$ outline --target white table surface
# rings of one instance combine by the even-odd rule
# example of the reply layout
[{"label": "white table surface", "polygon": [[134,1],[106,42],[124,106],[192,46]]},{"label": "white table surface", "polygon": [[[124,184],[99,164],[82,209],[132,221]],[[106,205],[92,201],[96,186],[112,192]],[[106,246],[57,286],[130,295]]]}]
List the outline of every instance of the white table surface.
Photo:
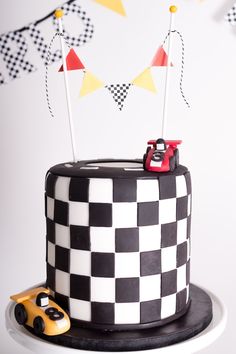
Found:
[{"label": "white table surface", "polygon": [[[177,344],[161,348],[148,350],[150,352],[155,352],[159,354],[189,354],[198,352],[213,343],[223,332],[225,328],[227,320],[227,311],[224,305],[216,295],[205,289],[204,290],[208,293],[212,300],[213,306],[213,319],[209,326],[203,331],[194,337],[190,339]],[[16,322],[14,315],[14,311],[15,303],[11,301],[8,305],[5,313],[6,327],[8,332],[13,339],[20,344],[34,353],[47,354],[69,354],[78,353],[78,352],[87,354],[91,351],[74,349],[56,345],[43,340],[34,336]],[[145,351],[140,351],[138,352],[147,354],[146,349]],[[122,352],[125,353],[132,353],[130,352]]]}]

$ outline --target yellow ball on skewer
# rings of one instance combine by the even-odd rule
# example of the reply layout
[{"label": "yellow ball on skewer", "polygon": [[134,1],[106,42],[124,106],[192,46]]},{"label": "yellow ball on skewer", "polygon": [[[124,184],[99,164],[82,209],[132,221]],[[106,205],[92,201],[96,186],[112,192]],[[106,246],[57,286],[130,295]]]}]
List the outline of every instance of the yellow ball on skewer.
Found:
[{"label": "yellow ball on skewer", "polygon": [[57,19],[63,17],[64,14],[62,10],[61,9],[57,9],[54,14]]},{"label": "yellow ball on skewer", "polygon": [[169,11],[172,13],[176,13],[178,9],[177,6],[173,5],[171,7],[170,5]]}]

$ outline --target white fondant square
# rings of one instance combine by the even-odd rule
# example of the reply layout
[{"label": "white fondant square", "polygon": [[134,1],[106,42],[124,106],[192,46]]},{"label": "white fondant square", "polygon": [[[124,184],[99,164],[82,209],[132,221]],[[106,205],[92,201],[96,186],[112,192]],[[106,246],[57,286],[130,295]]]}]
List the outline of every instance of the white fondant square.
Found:
[{"label": "white fondant square", "polygon": [[56,273],[55,278],[56,286],[55,291],[62,295],[69,296],[70,292],[70,274],[57,269],[56,268]]},{"label": "white fondant square", "polygon": [[133,252],[127,253],[124,252],[120,253],[116,253],[115,256],[115,277],[118,278],[140,277],[140,256],[139,252]]},{"label": "white fondant square", "polygon": [[60,175],[57,179],[55,186],[55,199],[60,200],[66,202],[70,201],[69,200],[69,190],[70,178],[66,177],[61,177]]},{"label": "white fondant square", "polygon": [[175,314],[176,310],[176,294],[173,294],[162,298],[161,303],[161,319],[163,319]]},{"label": "white fondant square", "polygon": [[50,198],[51,197],[47,197],[47,217],[52,220],[54,220],[54,201],[55,203],[54,199]]},{"label": "white fondant square", "polygon": [[177,268],[177,292],[181,291],[182,290],[186,287],[186,264],[182,265],[181,267]]},{"label": "white fondant square", "polygon": [[53,267],[55,267],[55,245],[49,241],[48,242],[48,263]]},{"label": "white fondant square", "polygon": [[177,222],[177,243],[180,244],[186,241],[187,237],[187,219],[182,219]]},{"label": "white fondant square", "polygon": [[87,301],[70,298],[69,301],[70,313],[70,317],[76,319],[86,321],[91,321],[91,302],[87,302]]},{"label": "white fondant square", "polygon": [[160,274],[156,275],[146,276],[140,278],[140,301],[148,301],[161,298],[160,297],[161,279],[161,278]]},{"label": "white fondant square", "polygon": [[102,302],[115,303],[115,278],[109,278],[95,277],[91,277],[91,301],[98,302]]},{"label": "white fondant square", "polygon": [[112,179],[91,178],[89,181],[89,202],[102,203],[112,203],[113,199],[113,183]]},{"label": "white fondant square", "polygon": [[150,180],[151,179],[143,180],[139,180],[138,178],[137,183],[137,202],[143,202],[158,201],[159,199],[159,184],[158,179],[154,179]]},{"label": "white fondant square", "polygon": [[147,226],[139,227],[139,242],[140,252],[147,251],[157,250],[160,249],[161,243],[161,230],[160,225],[150,225],[152,226]]},{"label": "white fondant square", "polygon": [[70,228],[66,226],[61,225],[56,223],[55,226],[55,236],[56,244],[64,248],[70,248]]},{"label": "white fondant square", "polygon": [[191,239],[187,239],[187,261],[190,259],[191,255]]},{"label": "white fondant square", "polygon": [[171,199],[160,200],[159,203],[159,224],[162,224],[174,222],[176,221],[176,198],[169,198]]},{"label": "white fondant square", "polygon": [[170,247],[162,248],[161,253],[161,262],[162,272],[165,272],[176,269],[177,257],[177,246],[172,246]]},{"label": "white fondant square", "polygon": [[118,203],[114,203],[112,206],[113,210],[113,227],[120,228],[136,227],[137,225],[137,203],[131,203],[122,202]]},{"label": "white fondant square", "polygon": [[186,293],[187,291],[186,298],[186,303],[188,303],[189,299],[189,284],[186,288]]},{"label": "white fondant square", "polygon": [[192,196],[190,195],[188,195],[188,217],[191,213],[191,207],[192,199],[191,201]]},{"label": "white fondant square", "polygon": [[70,273],[73,274],[79,275],[90,276],[91,274],[91,252],[89,251],[79,250],[75,249],[71,249],[70,252]]},{"label": "white fondant square", "polygon": [[114,228],[108,227],[90,227],[90,233],[91,251],[98,252],[115,252],[115,232]]},{"label": "white fondant square", "polygon": [[138,303],[115,303],[115,324],[131,324],[140,323],[140,303],[136,302]]},{"label": "white fondant square", "polygon": [[176,176],[176,196],[178,197],[182,197],[187,195],[187,189],[186,180],[184,175],[180,176]]},{"label": "white fondant square", "polygon": [[89,203],[81,202],[70,202],[69,205],[69,224],[72,225],[85,226],[89,226]]}]

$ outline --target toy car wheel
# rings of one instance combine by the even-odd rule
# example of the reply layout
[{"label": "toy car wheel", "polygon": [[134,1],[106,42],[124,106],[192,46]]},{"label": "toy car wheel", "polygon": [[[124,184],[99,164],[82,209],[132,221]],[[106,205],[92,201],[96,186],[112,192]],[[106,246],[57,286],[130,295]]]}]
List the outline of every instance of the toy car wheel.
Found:
[{"label": "toy car wheel", "polygon": [[170,171],[174,171],[174,170],[176,166],[175,156],[171,156],[173,157],[170,157],[169,163],[170,169]]},{"label": "toy car wheel", "polygon": [[146,165],[147,154],[144,154],[143,157],[143,167],[144,171],[146,168],[145,164]]},{"label": "toy car wheel", "polygon": [[177,148],[174,153],[175,159],[175,163],[176,167],[179,166],[179,151]]},{"label": "toy car wheel", "polygon": [[42,318],[43,317],[38,316],[36,317],[35,318],[33,322],[33,327],[36,334],[42,334],[44,332],[45,328],[45,324]]},{"label": "toy car wheel", "polygon": [[26,323],[27,319],[27,313],[23,304],[20,303],[16,305],[15,308],[14,312],[16,320],[19,323],[17,324],[24,325]]}]

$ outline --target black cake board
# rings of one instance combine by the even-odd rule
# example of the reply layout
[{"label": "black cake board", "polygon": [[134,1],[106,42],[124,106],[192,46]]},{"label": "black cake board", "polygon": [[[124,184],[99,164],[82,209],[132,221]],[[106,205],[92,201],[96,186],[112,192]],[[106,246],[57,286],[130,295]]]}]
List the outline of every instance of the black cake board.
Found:
[{"label": "black cake board", "polygon": [[[72,325],[70,330],[64,334],[56,336],[37,335],[41,338],[49,342],[62,346],[78,349],[97,351],[108,351],[112,352],[119,351],[131,351],[144,350],[164,347],[170,345],[184,341],[195,336],[205,329],[210,324],[213,315],[212,310],[212,301],[208,294],[200,288],[190,283],[190,292],[191,302],[188,312],[180,318],[170,323],[163,326],[144,329],[125,331],[105,331],[81,328]],[[25,326],[29,331],[35,335],[31,327]]]}]

